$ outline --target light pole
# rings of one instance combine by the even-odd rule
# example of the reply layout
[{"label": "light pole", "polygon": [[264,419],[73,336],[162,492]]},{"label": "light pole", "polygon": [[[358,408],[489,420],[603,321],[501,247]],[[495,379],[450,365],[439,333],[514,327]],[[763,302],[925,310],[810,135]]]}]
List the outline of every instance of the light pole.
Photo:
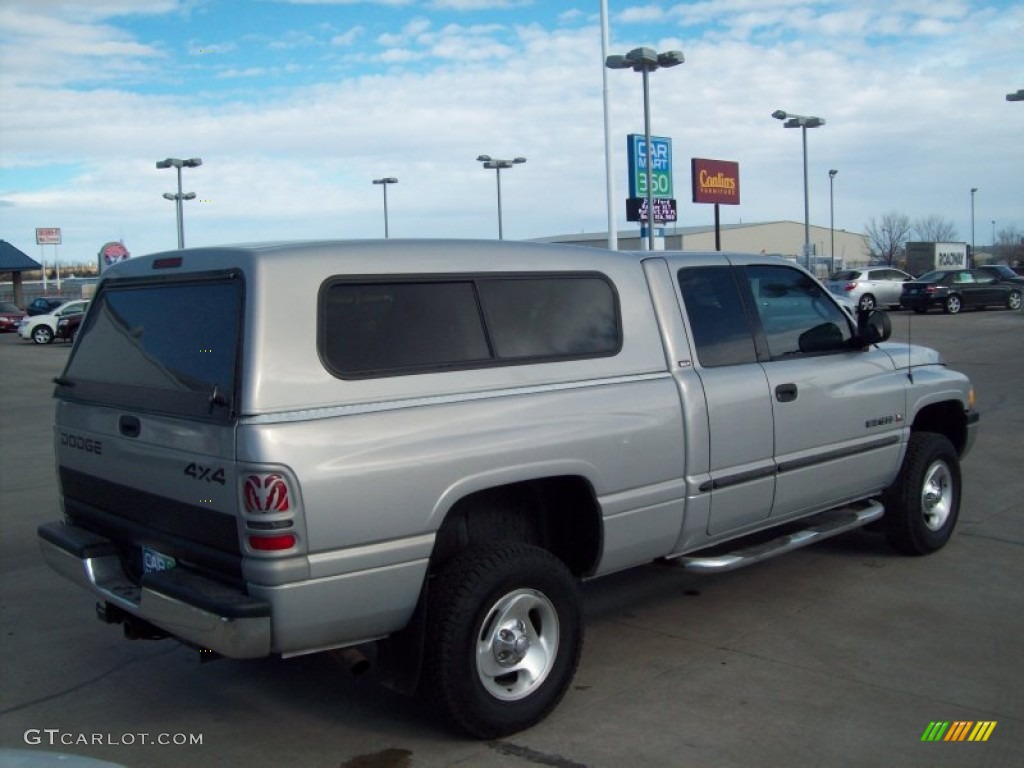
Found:
[{"label": "light pole", "polygon": [[800,127],[802,131],[803,158],[804,198],[804,249],[805,267],[810,267],[809,211],[808,169],[807,150],[807,129],[821,126],[825,124],[825,119],[820,117],[796,115],[782,110],[777,110],[771,114],[773,118],[785,121],[784,128],[793,128]]},{"label": "light pole", "polygon": [[972,265],[974,261],[975,239],[975,195],[979,188],[975,187],[970,188],[971,200],[971,257],[970,262]]},{"label": "light pole", "polygon": [[830,276],[835,271],[834,256],[834,190],[833,186],[834,178],[838,173],[838,169],[832,169],[828,171],[830,183],[830,237],[831,243],[830,264],[830,268],[829,272]]},{"label": "light pole", "polygon": [[477,161],[481,162],[484,169],[493,169],[496,171],[497,191],[498,227],[499,239],[503,239],[502,213],[501,192],[500,171],[503,169],[508,169],[517,164],[521,164],[526,162],[526,157],[516,157],[511,160],[496,159],[484,154],[477,156]]},{"label": "light pole", "polygon": [[992,229],[992,237],[991,242],[993,250],[995,250],[996,238],[996,221],[991,219]]},{"label": "light pole", "polygon": [[649,73],[661,68],[668,68],[685,62],[683,52],[676,50],[659,53],[650,48],[643,47],[632,50],[624,55],[611,55],[606,57],[605,64],[608,69],[631,69],[642,74],[645,135],[646,173],[647,231],[647,250],[654,250],[654,226],[655,220],[653,203],[652,176],[653,154],[651,139],[649,95]]},{"label": "light pole", "polygon": [[371,180],[373,184],[382,186],[383,192],[384,216],[384,232],[386,240],[389,236],[388,217],[387,194],[387,185],[398,183],[398,179],[394,177],[385,177],[383,178]]},{"label": "light pole", "polygon": [[181,173],[183,167],[194,168],[202,164],[201,158],[193,158],[185,160],[174,158],[169,158],[156,162],[156,169],[177,168],[177,194],[164,193],[162,197],[176,202],[176,208],[178,243],[178,249],[184,249],[183,209],[182,200],[191,200],[195,198],[195,192],[182,193],[182,177]]}]

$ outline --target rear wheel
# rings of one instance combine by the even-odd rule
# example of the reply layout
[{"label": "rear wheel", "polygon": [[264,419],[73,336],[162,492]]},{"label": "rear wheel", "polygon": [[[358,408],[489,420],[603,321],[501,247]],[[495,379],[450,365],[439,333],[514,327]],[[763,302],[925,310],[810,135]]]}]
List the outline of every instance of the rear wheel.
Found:
[{"label": "rear wheel", "polygon": [[864,294],[860,299],[858,303],[859,309],[867,312],[876,308],[876,299],[870,294]]},{"label": "rear wheel", "polygon": [[958,455],[952,443],[943,435],[926,432],[912,433],[904,461],[896,481],[883,495],[886,531],[889,542],[900,552],[913,555],[929,554],[943,547],[952,535],[958,516],[961,493],[961,478]]},{"label": "rear wheel", "polygon": [[958,314],[962,307],[962,305],[960,297],[956,295],[951,295],[945,299],[944,310],[947,314]]},{"label": "rear wheel", "polygon": [[1017,310],[1021,308],[1022,302],[1022,294],[1018,291],[1011,291],[1007,297],[1006,304],[1006,308],[1012,310]]},{"label": "rear wheel", "polygon": [[514,733],[538,722],[557,705],[571,682],[581,655],[583,633],[580,601],[575,579],[562,562],[540,547],[514,541],[491,545],[470,547],[448,563],[430,586],[427,638],[425,648],[423,693],[432,698],[451,722],[476,737],[490,739]]},{"label": "rear wheel", "polygon": [[53,333],[49,327],[45,325],[40,325],[32,330],[31,337],[34,343],[42,345],[51,343],[53,339]]}]

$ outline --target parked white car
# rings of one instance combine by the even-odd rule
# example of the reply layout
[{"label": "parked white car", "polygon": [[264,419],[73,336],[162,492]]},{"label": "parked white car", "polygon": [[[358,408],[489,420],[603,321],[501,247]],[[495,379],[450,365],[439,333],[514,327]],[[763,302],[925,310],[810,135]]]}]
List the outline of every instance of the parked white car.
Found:
[{"label": "parked white car", "polygon": [[865,310],[870,310],[879,307],[899,307],[903,282],[914,279],[908,273],[886,266],[878,266],[844,270],[833,273],[826,282],[826,286],[831,293],[837,296],[843,296],[855,302],[857,306]]},{"label": "parked white car", "polygon": [[26,318],[17,329],[21,339],[30,340],[37,344],[43,345],[51,343],[55,337],[58,324],[60,319],[85,312],[89,304],[89,300],[76,300],[63,304],[49,313]]}]

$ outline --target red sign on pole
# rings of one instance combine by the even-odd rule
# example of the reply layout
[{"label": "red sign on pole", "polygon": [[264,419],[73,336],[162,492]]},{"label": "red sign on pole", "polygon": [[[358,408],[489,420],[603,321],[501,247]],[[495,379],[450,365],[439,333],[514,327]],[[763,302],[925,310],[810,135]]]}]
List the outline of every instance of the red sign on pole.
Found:
[{"label": "red sign on pole", "polygon": [[48,244],[61,245],[61,230],[59,227],[55,228],[35,228],[36,238],[37,245],[44,245]]},{"label": "red sign on pole", "polygon": [[693,203],[740,204],[739,166],[738,162],[691,158]]}]

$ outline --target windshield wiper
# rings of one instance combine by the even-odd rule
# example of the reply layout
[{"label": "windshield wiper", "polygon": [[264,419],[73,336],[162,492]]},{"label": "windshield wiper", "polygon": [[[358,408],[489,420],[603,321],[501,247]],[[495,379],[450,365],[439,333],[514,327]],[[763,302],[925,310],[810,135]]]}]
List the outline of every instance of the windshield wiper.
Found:
[{"label": "windshield wiper", "polygon": [[63,377],[53,377],[52,382],[58,386],[71,387],[75,386],[75,382]]}]

